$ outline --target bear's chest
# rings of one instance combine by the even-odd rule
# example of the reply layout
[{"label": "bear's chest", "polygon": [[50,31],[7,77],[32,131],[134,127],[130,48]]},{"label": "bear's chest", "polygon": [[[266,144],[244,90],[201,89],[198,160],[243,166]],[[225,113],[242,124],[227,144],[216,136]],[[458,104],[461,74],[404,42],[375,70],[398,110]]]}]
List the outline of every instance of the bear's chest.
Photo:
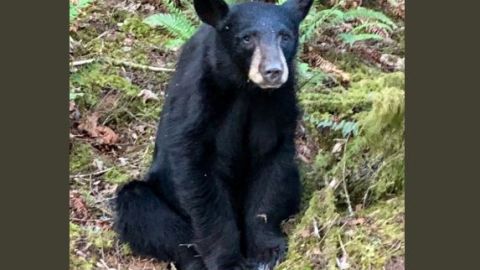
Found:
[{"label": "bear's chest", "polygon": [[282,111],[278,111],[274,105],[268,100],[260,100],[244,95],[233,101],[223,113],[223,117],[214,128],[215,132],[215,147],[218,158],[225,162],[241,164],[242,169],[252,162],[257,161],[276,148],[282,137],[281,121],[282,115]]}]

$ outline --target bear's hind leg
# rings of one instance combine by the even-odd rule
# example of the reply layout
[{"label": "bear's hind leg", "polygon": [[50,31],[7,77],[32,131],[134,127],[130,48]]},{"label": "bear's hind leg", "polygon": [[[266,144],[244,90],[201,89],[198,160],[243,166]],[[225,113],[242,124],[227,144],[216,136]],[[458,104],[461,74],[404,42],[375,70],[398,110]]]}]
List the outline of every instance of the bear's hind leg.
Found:
[{"label": "bear's hind leg", "polygon": [[188,222],[169,208],[167,204],[158,196],[154,192],[148,183],[143,181],[132,181],[121,188],[115,201],[116,215],[114,227],[119,235],[122,242],[127,242],[136,254],[153,257],[163,261],[174,261],[178,270],[204,270],[205,268],[201,259],[197,257],[193,247],[187,245],[191,243],[192,235],[192,230]]}]

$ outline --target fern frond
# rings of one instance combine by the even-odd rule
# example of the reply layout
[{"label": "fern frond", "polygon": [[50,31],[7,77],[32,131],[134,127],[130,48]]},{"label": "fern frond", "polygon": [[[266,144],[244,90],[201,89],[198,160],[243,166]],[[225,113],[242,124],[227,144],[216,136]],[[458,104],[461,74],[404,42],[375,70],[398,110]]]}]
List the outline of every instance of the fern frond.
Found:
[{"label": "fern frond", "polygon": [[393,31],[393,28],[390,26],[386,24],[378,22],[366,22],[368,23],[364,23],[357,26],[351,30],[351,33],[355,34],[359,34],[363,32],[363,33],[368,32],[368,30],[373,28],[377,28],[381,29],[390,33]]},{"label": "fern frond", "polygon": [[193,35],[197,28],[184,16],[180,16],[175,14],[171,14],[159,13],[160,14],[155,14],[148,17],[143,21],[153,27],[157,26],[161,27],[166,30],[176,38],[180,39],[185,41]]},{"label": "fern frond", "polygon": [[169,49],[175,49],[181,47],[181,46],[184,42],[184,40],[180,39],[168,39],[164,44],[165,47]]},{"label": "fern frond", "polygon": [[343,41],[351,46],[352,45],[356,42],[360,41],[371,40],[381,40],[385,39],[380,35],[376,34],[371,34],[367,33],[361,34],[343,33],[338,36],[343,40]]},{"label": "fern frond", "polygon": [[[179,15],[181,16],[183,12],[177,7],[176,3],[172,0],[164,0],[163,5],[164,3],[165,8],[167,9],[167,13],[172,14]],[[188,1],[183,1],[186,2]]]},{"label": "fern frond", "polygon": [[300,38],[300,42],[303,43],[309,41],[316,36],[314,35],[320,27],[324,29],[330,26],[345,21],[345,13],[339,9],[334,7],[330,9],[325,9],[317,12],[316,9],[308,15],[301,27],[302,34]]},{"label": "fern frond", "polygon": [[345,18],[348,19],[364,19],[376,21],[379,21],[385,24],[389,25],[393,28],[396,28],[396,23],[387,16],[381,12],[361,7],[357,7],[359,8],[352,9],[345,12]]}]

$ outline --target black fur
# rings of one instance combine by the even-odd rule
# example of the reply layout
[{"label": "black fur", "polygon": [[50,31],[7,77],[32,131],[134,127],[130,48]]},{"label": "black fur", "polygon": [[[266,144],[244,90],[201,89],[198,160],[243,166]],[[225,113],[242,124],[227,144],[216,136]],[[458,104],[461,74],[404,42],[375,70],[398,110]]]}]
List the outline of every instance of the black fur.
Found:
[{"label": "black fur", "polygon": [[[247,269],[262,263],[272,268],[282,258],[286,248],[286,243],[280,229],[280,223],[297,212],[300,195],[299,175],[294,159],[295,150],[294,135],[298,113],[295,94],[294,58],[298,41],[299,13],[306,14],[312,0],[291,0],[284,6],[253,2],[231,6],[226,13],[221,0],[199,0],[195,2],[198,15],[207,23],[184,46],[174,75],[170,82],[157,134],[153,163],[144,181],[133,181],[120,188],[116,201],[116,215],[115,227],[122,241],[128,242],[134,252],[164,260],[174,261],[178,269],[185,270],[207,269],[212,270]],[[277,89],[261,89],[248,80],[248,71],[252,49],[241,45],[243,33],[254,30],[259,35],[276,34],[280,31],[287,31],[294,38],[281,44],[290,71],[287,82]]]}]

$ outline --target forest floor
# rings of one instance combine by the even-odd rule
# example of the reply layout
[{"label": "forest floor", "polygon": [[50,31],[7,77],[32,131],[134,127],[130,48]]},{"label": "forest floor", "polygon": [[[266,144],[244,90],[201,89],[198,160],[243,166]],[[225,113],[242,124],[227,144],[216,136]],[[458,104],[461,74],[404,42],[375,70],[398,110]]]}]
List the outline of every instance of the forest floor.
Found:
[{"label": "forest floor", "polygon": [[[371,1],[376,3],[371,8],[385,13],[395,19],[396,27],[383,41],[363,41],[347,44],[340,42],[334,33],[339,29],[351,27],[352,19],[325,29],[324,34],[306,41],[299,53],[301,75],[299,94],[299,102],[304,114],[299,124],[297,140],[297,160],[300,166],[305,190],[302,211],[298,216],[286,222],[284,228],[289,236],[289,252],[286,261],[278,269],[404,269],[404,124],[403,115],[404,80],[403,1],[395,1],[395,6],[387,5],[392,1]],[[86,3],[71,20],[70,37],[70,263],[71,269],[173,269],[171,264],[133,255],[128,246],[120,243],[112,229],[112,201],[118,186],[132,179],[141,178],[150,164],[158,118],[161,111],[167,83],[174,69],[179,50],[163,44],[173,38],[170,32],[144,24],[143,20],[150,15],[169,10],[164,1],[147,0],[105,1],[77,1],[70,1],[75,5]],[[318,6],[317,12],[332,5]],[[181,10],[183,1],[170,1],[178,4]],[[346,1],[354,4],[362,1]],[[343,5],[341,9],[353,8]]]}]

